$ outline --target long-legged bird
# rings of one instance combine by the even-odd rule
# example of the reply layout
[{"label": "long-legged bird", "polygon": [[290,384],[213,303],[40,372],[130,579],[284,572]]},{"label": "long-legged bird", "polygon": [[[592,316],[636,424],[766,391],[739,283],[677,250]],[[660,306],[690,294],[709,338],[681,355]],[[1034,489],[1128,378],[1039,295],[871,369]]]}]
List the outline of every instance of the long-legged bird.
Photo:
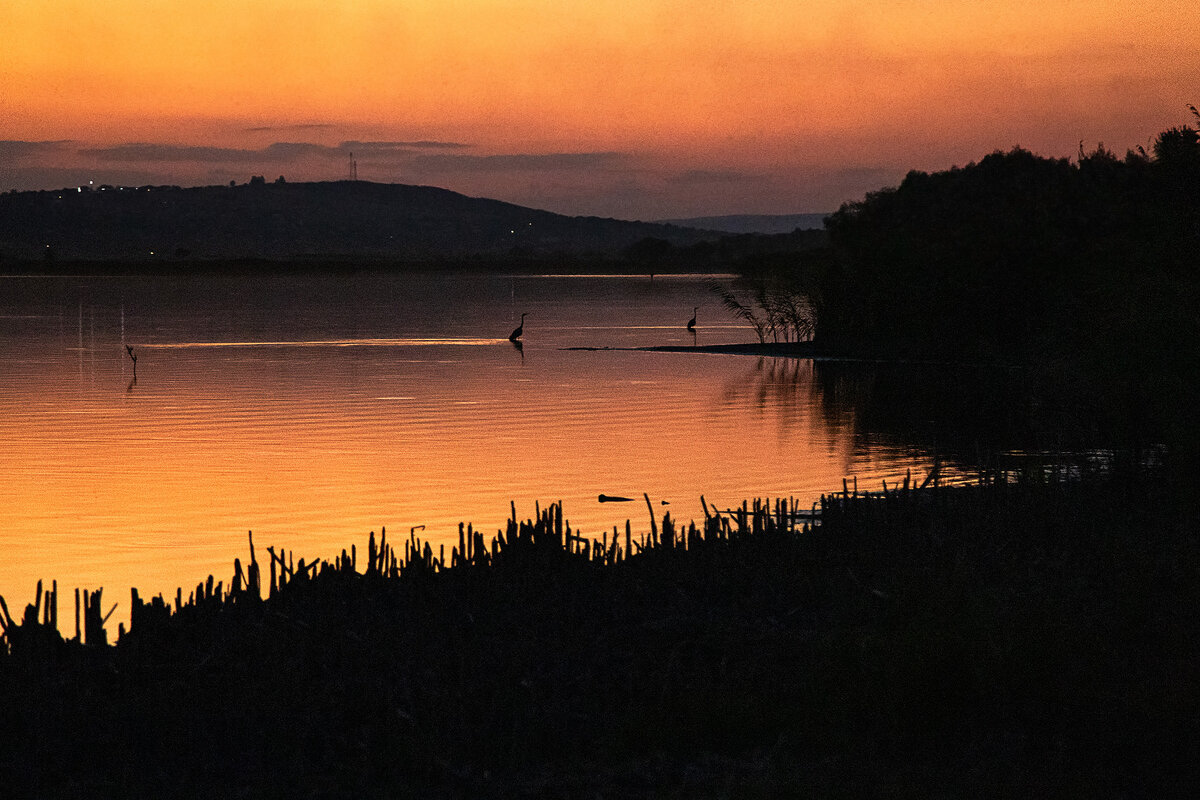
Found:
[{"label": "long-legged bird", "polygon": [[515,328],[508,338],[510,341],[515,342],[523,335],[523,324],[525,316],[527,316],[527,312],[523,312],[521,316],[521,322],[516,329]]}]

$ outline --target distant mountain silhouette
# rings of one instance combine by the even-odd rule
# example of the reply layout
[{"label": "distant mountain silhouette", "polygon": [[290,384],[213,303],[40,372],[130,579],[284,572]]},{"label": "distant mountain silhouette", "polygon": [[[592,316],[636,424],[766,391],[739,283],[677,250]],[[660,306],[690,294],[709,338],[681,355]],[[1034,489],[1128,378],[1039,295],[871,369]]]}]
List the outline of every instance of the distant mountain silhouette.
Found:
[{"label": "distant mountain silhouette", "polygon": [[675,226],[591,217],[570,217],[489,199],[473,198],[435,187],[350,181],[315,183],[270,183],[255,177],[249,184],[185,188],[171,186],[77,189],[0,194],[0,257],[9,260],[215,259],[388,258],[411,260],[484,256],[616,255],[635,242],[652,237],[685,246],[717,235]]},{"label": "distant mountain silhouette", "polygon": [[804,214],[770,215],[730,215],[658,220],[662,224],[739,234],[775,234],[790,233],[795,230],[822,229],[826,213],[809,213]]}]

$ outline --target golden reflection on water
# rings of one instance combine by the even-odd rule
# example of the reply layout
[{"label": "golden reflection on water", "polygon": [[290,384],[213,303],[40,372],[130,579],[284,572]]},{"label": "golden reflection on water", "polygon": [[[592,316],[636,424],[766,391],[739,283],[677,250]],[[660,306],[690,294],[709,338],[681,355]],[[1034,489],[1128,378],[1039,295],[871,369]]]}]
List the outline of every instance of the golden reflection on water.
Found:
[{"label": "golden reflection on water", "polygon": [[[649,527],[643,492],[659,510],[684,520],[702,517],[700,497],[723,509],[753,497],[795,496],[808,503],[852,473],[866,481],[891,480],[921,460],[900,451],[856,452],[852,412],[823,404],[810,362],[696,354],[562,351],[558,346],[579,341],[565,314],[529,336],[523,352],[487,336],[427,334],[247,338],[145,335],[122,314],[120,338],[112,325],[96,333],[85,309],[76,320],[50,318],[45,331],[24,339],[9,327],[1,328],[0,357],[15,378],[0,389],[0,591],[16,616],[40,579],[57,579],[60,589],[105,587],[105,603],[121,603],[109,628],[127,617],[131,585],[144,595],[186,593],[209,574],[229,582],[234,556],[246,558],[248,529],[258,545],[293,550],[299,558],[330,558],[385,526],[393,536],[422,525],[424,539],[451,547],[461,520],[489,533],[502,526],[513,500],[521,517],[533,516],[535,502],[563,501],[566,518],[586,535],[599,535],[631,517],[636,530]],[[602,319],[582,320],[585,336],[604,345]],[[599,494],[638,498],[637,504],[600,504]],[[128,342],[138,350],[137,379],[122,346]],[[615,321],[627,329],[654,330],[636,319]],[[690,312],[693,295],[671,300]],[[725,341],[744,339],[745,331],[731,331]]]}]

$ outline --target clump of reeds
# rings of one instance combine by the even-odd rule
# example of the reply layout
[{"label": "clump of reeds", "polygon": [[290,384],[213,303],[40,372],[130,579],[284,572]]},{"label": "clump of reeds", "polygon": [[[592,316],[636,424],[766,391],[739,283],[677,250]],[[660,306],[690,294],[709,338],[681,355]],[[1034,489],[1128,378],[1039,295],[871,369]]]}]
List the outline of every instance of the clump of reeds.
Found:
[{"label": "clump of reeds", "polygon": [[[857,793],[977,795],[1002,785],[1015,793],[1104,794],[1127,784],[1161,796],[1195,778],[1197,695],[1186,667],[1200,657],[1193,616],[1200,604],[1196,495],[1173,483],[1106,473],[1069,480],[995,470],[970,486],[947,486],[935,473],[866,491],[852,481],[807,508],[790,499],[719,508],[703,500],[704,520],[683,525],[649,505],[649,529],[615,528],[595,538],[579,534],[554,502],[523,520],[515,513],[493,537],[464,524],[455,546],[435,548],[412,529],[401,545],[385,531],[332,560],[311,562],[268,548],[270,563],[235,561],[231,581],[205,580],[186,597],[135,599],[132,625],[108,648],[99,636],[63,642],[55,630],[57,586],[41,596],[19,623],[3,611],[6,650],[0,654],[0,702],[9,722],[0,732],[0,779],[18,794],[36,794],[64,775],[77,787],[108,787],[126,795],[241,788],[242,793],[476,796],[655,794],[667,787],[698,796],[731,784],[768,797],[811,794],[835,784]],[[50,748],[73,753],[57,771],[41,767]],[[210,764],[231,765],[217,779]]]},{"label": "clump of reeds", "polygon": [[747,301],[742,301],[732,289],[715,282],[710,285],[710,290],[720,298],[722,303],[735,317],[748,323],[754,331],[760,344],[765,344],[768,336],[776,343],[809,341],[813,338],[816,328],[815,310],[805,295],[791,288],[780,286],[770,286],[761,282],[754,286]]}]

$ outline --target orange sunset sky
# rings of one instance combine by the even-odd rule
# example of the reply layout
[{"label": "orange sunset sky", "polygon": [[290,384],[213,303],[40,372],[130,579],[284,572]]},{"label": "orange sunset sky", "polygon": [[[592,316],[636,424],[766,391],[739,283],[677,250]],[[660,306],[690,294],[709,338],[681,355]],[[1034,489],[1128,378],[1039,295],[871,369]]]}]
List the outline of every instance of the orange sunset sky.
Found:
[{"label": "orange sunset sky", "polygon": [[0,191],[107,183],[218,184],[259,174],[296,181],[347,178],[351,151],[364,180],[429,184],[566,213],[649,219],[709,214],[826,212],[870,190],[897,183],[909,169],[942,170],[1018,144],[1046,156],[1071,156],[1100,142],[1123,154],[1167,127],[1191,123],[1187,103],[1200,103],[1200,47],[1195,40],[1196,0],[979,2],[964,0],[811,1],[563,0],[3,0],[0,7]]}]

